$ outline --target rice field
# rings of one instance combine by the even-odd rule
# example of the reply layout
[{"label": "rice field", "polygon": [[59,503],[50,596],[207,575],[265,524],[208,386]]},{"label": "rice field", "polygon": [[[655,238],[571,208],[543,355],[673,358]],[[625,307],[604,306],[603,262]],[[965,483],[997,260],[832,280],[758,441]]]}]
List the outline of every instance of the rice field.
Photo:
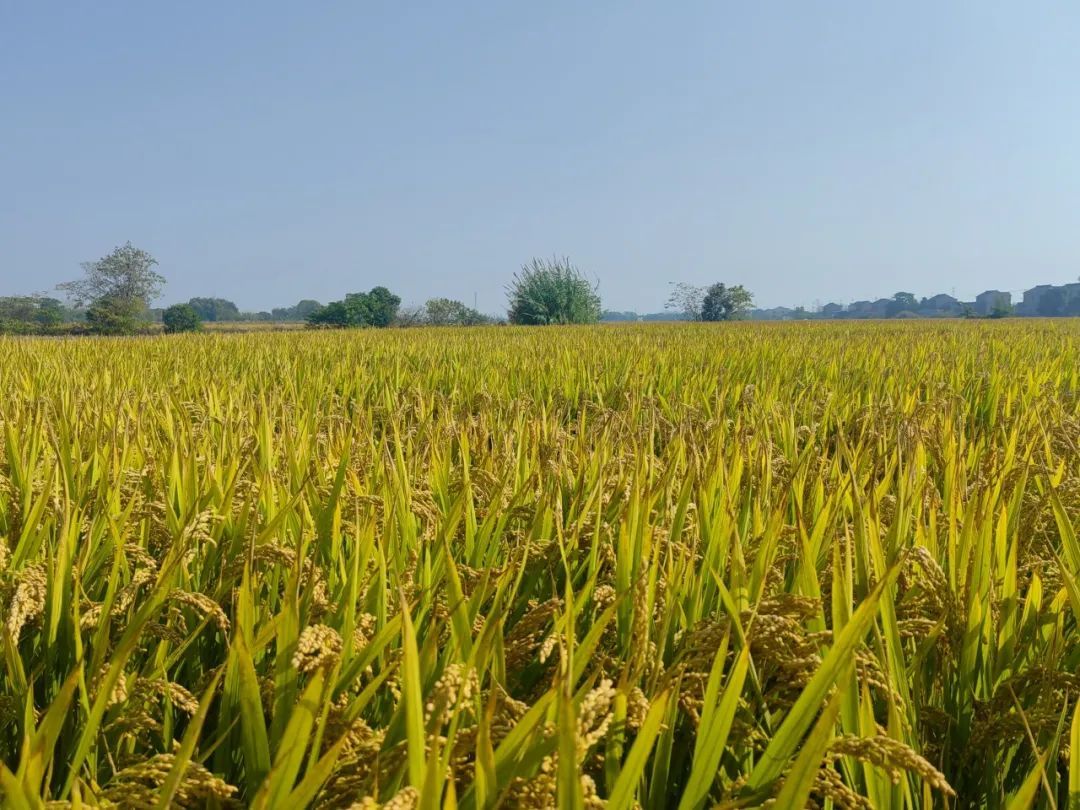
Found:
[{"label": "rice field", "polygon": [[543,808],[1067,808],[1080,804],[1080,324],[1068,321],[674,325],[223,334],[125,339],[0,339],[0,579],[4,628],[0,691],[0,787],[6,807]]}]

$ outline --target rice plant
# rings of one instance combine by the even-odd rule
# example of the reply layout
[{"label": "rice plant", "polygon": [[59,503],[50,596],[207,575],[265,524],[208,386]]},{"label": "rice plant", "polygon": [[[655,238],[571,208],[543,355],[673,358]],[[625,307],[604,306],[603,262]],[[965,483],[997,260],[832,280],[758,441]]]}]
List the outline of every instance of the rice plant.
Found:
[{"label": "rice plant", "polygon": [[1080,793],[1080,327],[1066,321],[825,324],[706,324],[187,335],[133,339],[0,339],[0,592],[4,605],[0,705],[0,786],[6,807],[543,808],[835,807],[840,808],[1077,807]]}]

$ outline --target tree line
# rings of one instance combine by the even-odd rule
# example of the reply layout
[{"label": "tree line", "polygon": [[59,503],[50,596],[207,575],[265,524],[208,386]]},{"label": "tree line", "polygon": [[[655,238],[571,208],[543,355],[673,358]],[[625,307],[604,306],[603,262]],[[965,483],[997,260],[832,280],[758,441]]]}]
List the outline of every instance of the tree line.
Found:
[{"label": "tree line", "polygon": [[[0,332],[20,334],[79,334],[126,335],[157,330],[157,321],[166,333],[197,331],[206,322],[273,321],[303,322],[311,328],[386,328],[392,326],[471,326],[494,323],[537,325],[597,323],[601,318],[600,288],[567,258],[534,259],[513,276],[507,287],[508,308],[505,319],[485,315],[457,300],[433,297],[420,306],[402,307],[402,298],[384,286],[373,286],[369,291],[348,293],[341,299],[323,304],[309,298],[293,306],[256,313],[243,313],[234,302],[218,297],[198,297],[159,310],[151,307],[166,285],[166,280],[156,269],[158,262],[152,255],[128,242],[100,259],[82,264],[83,275],[56,288],[66,295],[66,302],[46,294],[0,298]],[[713,285],[707,288],[678,284],[668,305],[681,317],[693,320],[727,320],[745,316],[753,298],[742,286]]]}]

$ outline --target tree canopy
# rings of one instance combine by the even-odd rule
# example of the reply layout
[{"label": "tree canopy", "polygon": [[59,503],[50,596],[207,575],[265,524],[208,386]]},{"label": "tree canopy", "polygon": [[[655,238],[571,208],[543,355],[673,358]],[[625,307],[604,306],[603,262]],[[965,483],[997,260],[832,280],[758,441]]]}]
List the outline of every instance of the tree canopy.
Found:
[{"label": "tree canopy", "polygon": [[425,303],[424,321],[430,325],[441,326],[455,325],[460,326],[475,325],[485,323],[488,319],[482,314],[459,301],[446,298],[432,298]]},{"label": "tree canopy", "polygon": [[681,314],[688,320],[695,321],[701,320],[701,310],[705,293],[705,288],[684,282],[675,283],[665,307]]},{"label": "tree canopy", "polygon": [[370,327],[385,328],[393,323],[402,299],[382,286],[376,286],[366,293],[348,293],[343,300],[332,302],[311,313],[307,319],[309,325],[329,327]]},{"label": "tree canopy", "polygon": [[303,299],[295,305],[291,307],[273,308],[270,313],[271,319],[277,321],[305,321],[314,313],[319,311],[323,306],[319,301],[311,299]]},{"label": "tree canopy", "polygon": [[104,335],[128,335],[137,332],[139,328],[140,316],[145,313],[145,307],[139,299],[129,299],[113,296],[104,296],[92,302],[86,310],[86,321],[92,333]]},{"label": "tree canopy", "polygon": [[162,318],[165,333],[173,333],[197,331],[201,325],[201,319],[196,309],[191,304],[174,304],[163,311]]},{"label": "tree canopy", "polygon": [[918,300],[913,293],[906,292],[896,292],[886,307],[886,315],[889,317],[894,317],[904,312],[915,312],[919,306]]},{"label": "tree canopy", "polygon": [[19,334],[31,334],[52,333],[59,328],[69,313],[59,300],[42,295],[0,297],[0,333]]},{"label": "tree canopy", "polygon": [[745,317],[753,302],[752,294],[741,285],[726,286],[722,283],[715,283],[706,288],[683,282],[674,285],[666,308],[682,313],[687,320],[698,321],[723,321]]},{"label": "tree canopy", "polygon": [[739,319],[745,316],[752,304],[752,295],[741,285],[726,286],[722,283],[717,283],[709,287],[702,301],[701,310],[701,319],[705,321],[723,321]]},{"label": "tree canopy", "polygon": [[227,299],[212,297],[196,297],[189,300],[188,304],[197,314],[202,321],[214,322],[239,320],[241,316],[240,310],[235,303]]},{"label": "tree canopy", "polygon": [[158,263],[151,255],[127,242],[99,260],[81,264],[85,274],[83,278],[58,285],[58,289],[65,291],[78,306],[87,305],[86,315],[87,323],[93,331],[103,334],[129,334],[138,330],[140,317],[145,313],[151,301],[159,295],[165,284],[165,279],[153,269]]},{"label": "tree canopy", "polygon": [[165,279],[153,269],[158,263],[151,255],[127,242],[99,260],[82,264],[84,278],[60,284],[57,288],[67,292],[78,305],[88,305],[105,298],[117,299],[127,302],[140,302],[144,308],[159,295],[165,284]]}]

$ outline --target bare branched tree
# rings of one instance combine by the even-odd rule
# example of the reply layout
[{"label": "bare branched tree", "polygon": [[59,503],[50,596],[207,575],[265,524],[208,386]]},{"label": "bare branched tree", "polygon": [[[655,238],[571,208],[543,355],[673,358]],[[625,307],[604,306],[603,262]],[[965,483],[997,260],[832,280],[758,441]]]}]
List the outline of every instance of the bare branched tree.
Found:
[{"label": "bare branched tree", "polygon": [[105,300],[120,302],[130,305],[139,304],[145,307],[159,295],[165,284],[165,279],[153,269],[158,263],[151,255],[128,242],[97,261],[82,263],[85,278],[60,284],[57,288],[66,292],[77,305],[81,306]]}]

